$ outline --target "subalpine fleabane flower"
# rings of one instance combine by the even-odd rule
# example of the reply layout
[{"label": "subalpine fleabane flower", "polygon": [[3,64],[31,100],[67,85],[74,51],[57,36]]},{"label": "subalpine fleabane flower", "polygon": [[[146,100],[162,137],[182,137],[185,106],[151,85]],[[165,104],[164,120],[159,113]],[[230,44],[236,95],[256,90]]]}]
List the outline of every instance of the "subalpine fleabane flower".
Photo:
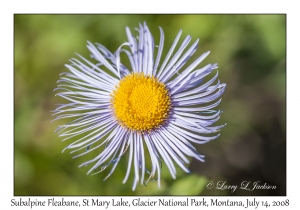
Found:
[{"label": "subalpine fleabane flower", "polygon": [[[209,52],[203,54],[189,65],[185,65],[189,59],[197,50],[199,38],[188,48],[191,37],[187,36],[175,52],[175,48],[180,38],[182,31],[179,32],[165,58],[161,59],[164,43],[164,33],[160,27],[160,40],[157,47],[146,23],[139,25],[137,39],[133,36],[129,28],[125,28],[128,41],[120,46],[114,54],[100,44],[88,43],[87,47],[91,53],[92,61],[78,55],[81,60],[71,59],[71,65],[66,65],[70,72],[61,74],[58,87],[54,90],[60,91],[57,95],[67,99],[69,103],[61,105],[54,111],[55,119],[72,118],[72,122],[58,127],[57,132],[67,140],[74,140],[64,149],[71,149],[71,153],[78,152],[75,158],[97,150],[99,155],[79,166],[93,165],[87,173],[98,173],[111,166],[110,172],[105,179],[113,173],[121,157],[129,150],[128,167],[123,183],[127,181],[132,166],[134,170],[134,180],[132,189],[134,190],[138,182],[145,184],[152,180],[157,180],[159,186],[163,160],[174,180],[176,173],[174,161],[186,172],[190,172],[186,166],[189,162],[188,156],[204,162],[204,156],[199,154],[191,143],[202,144],[217,138],[220,134],[216,134],[224,125],[212,126],[220,117],[220,111],[212,110],[222,101],[217,99],[223,94],[226,85],[217,81],[218,73],[203,82],[205,77],[209,75],[217,68],[217,64],[209,64],[199,69],[198,65],[208,56]],[[121,63],[120,53],[125,53],[131,64],[129,68]]]}]

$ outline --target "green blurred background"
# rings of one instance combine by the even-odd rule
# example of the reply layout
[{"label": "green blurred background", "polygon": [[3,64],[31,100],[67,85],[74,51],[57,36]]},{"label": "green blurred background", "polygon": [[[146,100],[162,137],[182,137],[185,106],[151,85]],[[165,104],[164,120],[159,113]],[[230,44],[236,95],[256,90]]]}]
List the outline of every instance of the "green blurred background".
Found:
[{"label": "green blurred background", "polygon": [[[14,84],[14,195],[286,195],[286,15],[280,15],[14,15],[15,60]],[[78,168],[79,164],[87,160],[85,157],[74,159],[67,152],[61,153],[62,149],[70,142],[62,142],[54,131],[57,126],[68,121],[63,120],[50,123],[52,119],[50,111],[56,108],[55,104],[66,101],[54,96],[53,90],[57,85],[60,73],[68,71],[64,66],[70,58],[75,57],[74,51],[88,58],[89,53],[86,47],[86,41],[101,43],[113,52],[126,40],[125,27],[129,26],[132,30],[142,21],[147,22],[157,44],[159,40],[159,25],[165,31],[165,55],[179,30],[183,29],[182,39],[189,34],[195,39],[200,37],[200,45],[193,59],[210,49],[211,53],[201,66],[217,62],[219,66],[219,79],[228,85],[219,108],[224,111],[218,124],[227,123],[219,138],[207,144],[196,146],[199,152],[207,157],[205,163],[193,160],[189,167],[193,174],[186,174],[178,169],[177,180],[172,179],[164,164],[160,190],[155,182],[151,182],[146,187],[139,184],[135,192],[131,190],[133,178],[129,179],[126,184],[122,184],[127,165],[127,157],[122,159],[112,176],[104,182],[102,181],[109,171],[107,170],[95,176],[86,176],[87,168]],[[230,190],[206,189],[206,182],[226,181],[226,185],[237,185],[246,180],[278,186],[275,190],[257,190],[251,191],[237,190],[233,194]]]}]

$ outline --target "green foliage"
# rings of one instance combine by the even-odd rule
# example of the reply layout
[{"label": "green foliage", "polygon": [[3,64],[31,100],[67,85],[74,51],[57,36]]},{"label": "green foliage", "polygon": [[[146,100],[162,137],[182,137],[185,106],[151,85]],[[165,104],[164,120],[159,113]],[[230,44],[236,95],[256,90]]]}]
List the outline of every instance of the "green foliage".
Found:
[{"label": "green foliage", "polygon": [[206,185],[208,180],[204,177],[195,175],[188,175],[176,181],[175,181],[172,185],[169,190],[170,195],[200,195]]}]

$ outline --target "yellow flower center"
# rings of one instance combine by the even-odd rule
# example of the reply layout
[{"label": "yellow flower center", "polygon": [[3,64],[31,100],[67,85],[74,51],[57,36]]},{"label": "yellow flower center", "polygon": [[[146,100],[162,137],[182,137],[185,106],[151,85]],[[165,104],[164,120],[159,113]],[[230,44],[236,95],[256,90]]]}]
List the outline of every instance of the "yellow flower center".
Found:
[{"label": "yellow flower center", "polygon": [[120,124],[132,130],[143,131],[149,131],[158,127],[164,123],[168,115],[170,109],[171,101],[166,86],[162,83],[158,81],[155,77],[147,76],[142,73],[134,73],[128,75],[122,79],[112,94],[112,107],[114,111],[116,117]]}]

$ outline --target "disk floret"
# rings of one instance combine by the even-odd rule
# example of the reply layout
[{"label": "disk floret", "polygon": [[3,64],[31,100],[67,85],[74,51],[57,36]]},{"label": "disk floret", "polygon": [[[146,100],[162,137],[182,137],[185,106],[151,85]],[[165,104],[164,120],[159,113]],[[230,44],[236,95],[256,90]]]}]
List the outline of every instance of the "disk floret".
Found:
[{"label": "disk floret", "polygon": [[164,84],[158,81],[155,77],[151,76],[144,75],[143,73],[134,73],[128,75],[121,80],[116,88],[112,94],[112,107],[114,111],[116,117],[119,122],[124,126],[132,130],[143,131],[149,131],[154,129],[158,127],[163,124],[167,117],[169,112],[171,103],[167,88]]}]

